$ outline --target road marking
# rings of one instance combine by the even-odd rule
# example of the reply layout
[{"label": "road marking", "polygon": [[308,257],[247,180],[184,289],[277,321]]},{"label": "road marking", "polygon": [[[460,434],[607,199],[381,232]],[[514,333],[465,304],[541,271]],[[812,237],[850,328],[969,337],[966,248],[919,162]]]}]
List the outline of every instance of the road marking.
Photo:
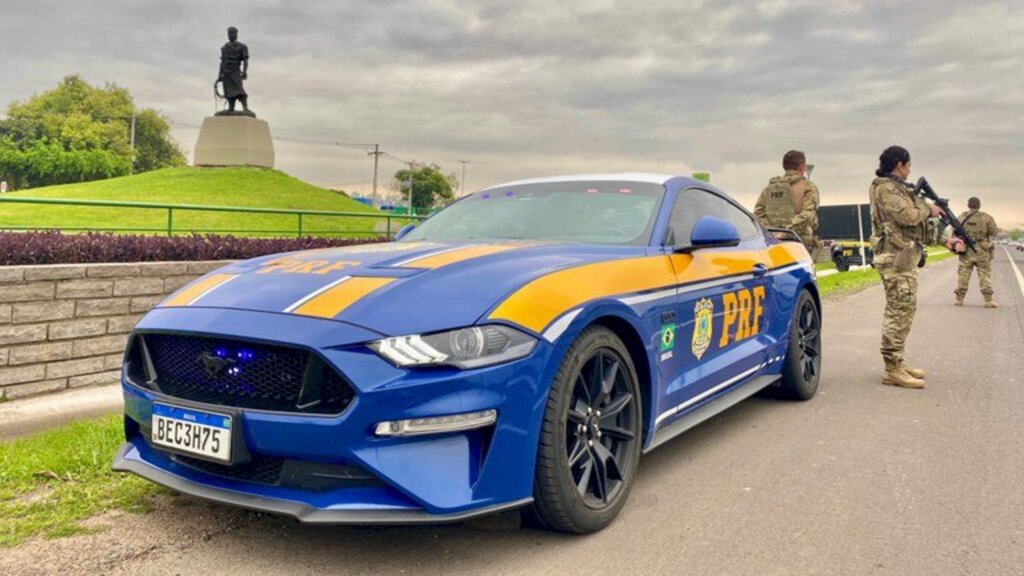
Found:
[{"label": "road marking", "polygon": [[1021,292],[1024,296],[1024,277],[1015,262],[1013,258],[1008,249],[1004,245],[1003,249],[1007,256],[1015,274]]}]

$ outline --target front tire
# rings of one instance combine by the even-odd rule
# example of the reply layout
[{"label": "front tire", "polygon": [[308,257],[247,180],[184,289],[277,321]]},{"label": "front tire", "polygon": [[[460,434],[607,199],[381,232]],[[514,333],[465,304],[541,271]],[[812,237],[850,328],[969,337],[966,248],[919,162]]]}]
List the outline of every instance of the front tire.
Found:
[{"label": "front tire", "polygon": [[593,326],[583,331],[568,349],[552,382],[540,435],[535,476],[533,514],[545,525],[556,530],[579,534],[597,531],[611,523],[623,507],[633,484],[638,467],[642,438],[641,399],[636,370],[626,347],[613,332],[603,326]]},{"label": "front tire", "polygon": [[803,290],[798,299],[790,326],[789,342],[783,366],[781,384],[779,391],[783,397],[798,400],[808,400],[816,394],[820,378],[821,366],[821,323],[820,312],[814,299],[808,290]]}]

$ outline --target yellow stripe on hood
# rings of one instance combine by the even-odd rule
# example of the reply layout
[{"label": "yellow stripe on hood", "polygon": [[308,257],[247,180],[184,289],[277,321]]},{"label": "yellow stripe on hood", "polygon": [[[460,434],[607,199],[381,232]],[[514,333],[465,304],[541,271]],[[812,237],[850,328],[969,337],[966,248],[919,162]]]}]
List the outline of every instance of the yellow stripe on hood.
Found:
[{"label": "yellow stripe on hood", "polygon": [[404,262],[401,267],[410,268],[433,269],[471,259],[499,253],[519,247],[515,245],[492,244],[494,245],[483,245],[471,246],[444,251],[432,255],[428,255]]},{"label": "yellow stripe on hood", "polygon": [[159,307],[184,306],[188,306],[201,297],[227,282],[239,276],[235,274],[215,274],[197,281],[183,288],[161,303]]},{"label": "yellow stripe on hood", "polygon": [[394,281],[396,278],[376,277],[354,277],[344,281],[303,303],[293,311],[294,314],[326,318],[334,318],[348,307],[372,292]]}]

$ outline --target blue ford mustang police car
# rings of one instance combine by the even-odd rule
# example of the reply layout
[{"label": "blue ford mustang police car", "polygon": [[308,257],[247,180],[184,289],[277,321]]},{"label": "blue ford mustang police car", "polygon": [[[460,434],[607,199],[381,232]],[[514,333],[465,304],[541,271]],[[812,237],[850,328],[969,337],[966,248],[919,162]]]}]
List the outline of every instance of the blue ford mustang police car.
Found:
[{"label": "blue ford mustang police car", "polygon": [[731,199],[708,184],[687,178],[638,173],[529,180],[493,187],[465,197],[391,243],[276,255],[232,264],[186,286],[147,314],[130,338],[123,371],[126,440],[113,466],[190,495],[317,523],[399,523],[452,521],[526,505],[548,527],[571,532],[591,532],[609,524],[626,502],[642,454],[761,389],[804,400],[816,393],[820,369],[820,304],[810,257],[800,243],[777,240]]}]

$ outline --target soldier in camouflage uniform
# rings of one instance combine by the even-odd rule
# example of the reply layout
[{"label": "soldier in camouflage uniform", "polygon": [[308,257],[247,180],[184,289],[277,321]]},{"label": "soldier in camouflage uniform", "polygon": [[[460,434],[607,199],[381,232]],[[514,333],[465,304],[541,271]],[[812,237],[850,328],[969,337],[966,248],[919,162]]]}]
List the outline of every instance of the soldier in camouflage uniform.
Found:
[{"label": "soldier in camouflage uniform", "polygon": [[991,282],[991,264],[994,253],[994,246],[993,239],[998,233],[998,228],[993,218],[988,214],[980,210],[981,204],[980,199],[973,197],[968,200],[968,211],[960,215],[959,219],[970,238],[976,246],[976,251],[968,250],[959,254],[959,277],[958,286],[955,292],[956,297],[955,306],[963,306],[963,301],[968,289],[970,279],[973,269],[977,268],[981,291],[984,297],[986,308],[996,308],[997,306],[993,299],[994,294]]},{"label": "soldier in camouflage uniform", "polygon": [[916,313],[918,263],[926,233],[926,222],[930,216],[938,216],[941,211],[938,207],[930,206],[912,192],[911,188],[905,181],[910,172],[910,157],[906,149],[893,145],[882,153],[876,179],[872,182],[869,193],[873,232],[871,243],[874,253],[874,266],[881,278],[887,298],[882,328],[881,351],[885,366],[882,384],[909,388],[924,388],[925,370],[909,367],[904,361],[904,348]]},{"label": "soldier in camouflage uniform", "polygon": [[805,175],[807,168],[805,154],[799,151],[791,150],[785,154],[783,159],[784,175],[772,178],[760,194],[755,207],[755,215],[763,227],[789,228],[795,231],[800,237],[809,253],[814,257],[817,248],[818,210],[820,203],[820,194],[818,189]]}]

